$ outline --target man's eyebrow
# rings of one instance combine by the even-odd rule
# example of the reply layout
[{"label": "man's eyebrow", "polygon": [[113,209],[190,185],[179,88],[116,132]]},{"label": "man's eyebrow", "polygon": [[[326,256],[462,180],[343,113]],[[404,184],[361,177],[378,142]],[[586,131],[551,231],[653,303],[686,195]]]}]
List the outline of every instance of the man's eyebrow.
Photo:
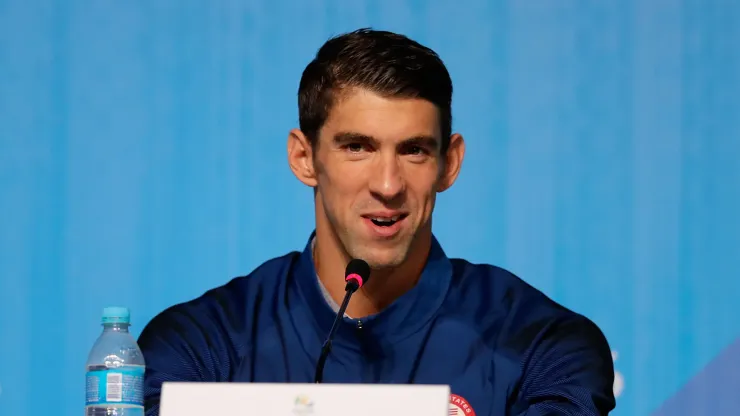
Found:
[{"label": "man's eyebrow", "polygon": [[337,145],[345,145],[351,143],[374,143],[378,141],[371,136],[365,135],[360,133],[350,132],[340,132],[335,134],[333,138],[333,142]]},{"label": "man's eyebrow", "polygon": [[433,149],[437,149],[439,145],[439,141],[436,137],[432,136],[420,135],[422,136],[417,136],[406,139],[400,145],[416,145]]},{"label": "man's eyebrow", "polygon": [[[352,143],[358,143],[377,144],[377,140],[372,136],[354,132],[340,132],[334,135],[333,140],[334,144],[341,146]],[[398,146],[403,146],[416,145],[433,149],[439,148],[439,141],[435,136],[420,135],[418,136],[414,136],[403,140]]]}]

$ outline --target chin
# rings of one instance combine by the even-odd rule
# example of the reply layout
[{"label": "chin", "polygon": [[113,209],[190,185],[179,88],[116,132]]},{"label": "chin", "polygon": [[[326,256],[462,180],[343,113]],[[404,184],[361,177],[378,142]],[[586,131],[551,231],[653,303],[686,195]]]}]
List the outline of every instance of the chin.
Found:
[{"label": "chin", "polygon": [[377,270],[390,269],[400,266],[407,259],[407,251],[396,248],[394,249],[365,249],[357,250],[356,253],[355,258],[361,258],[367,262],[371,269]]},{"label": "chin", "polygon": [[368,235],[345,235],[346,238],[342,239],[345,250],[351,257],[361,259],[367,262],[371,269],[378,270],[397,268],[407,260],[411,250],[412,240],[406,236],[400,236],[396,239],[378,240],[369,236]]}]

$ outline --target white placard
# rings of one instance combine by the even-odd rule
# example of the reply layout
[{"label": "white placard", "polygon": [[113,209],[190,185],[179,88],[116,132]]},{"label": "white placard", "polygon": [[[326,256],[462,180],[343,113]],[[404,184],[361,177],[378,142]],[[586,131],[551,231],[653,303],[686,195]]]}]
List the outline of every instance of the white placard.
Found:
[{"label": "white placard", "polygon": [[448,416],[450,391],[448,385],[361,384],[228,383],[199,383],[165,382],[162,388],[159,416],[198,416],[239,415],[262,416],[410,416]]}]

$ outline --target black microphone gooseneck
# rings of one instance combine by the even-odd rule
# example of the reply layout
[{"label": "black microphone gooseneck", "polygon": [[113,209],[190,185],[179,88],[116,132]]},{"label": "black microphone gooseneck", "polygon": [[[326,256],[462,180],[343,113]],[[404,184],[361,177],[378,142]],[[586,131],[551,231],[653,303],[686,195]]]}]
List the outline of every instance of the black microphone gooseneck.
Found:
[{"label": "black microphone gooseneck", "polygon": [[344,315],[350,299],[353,294],[369,280],[370,274],[370,267],[366,262],[360,259],[352,259],[346,267],[345,276],[346,285],[345,289],[346,293],[326,340],[322,346],[321,353],[317,363],[314,382],[321,383],[323,379],[323,372],[325,364],[332,347],[332,340],[337,329]]}]

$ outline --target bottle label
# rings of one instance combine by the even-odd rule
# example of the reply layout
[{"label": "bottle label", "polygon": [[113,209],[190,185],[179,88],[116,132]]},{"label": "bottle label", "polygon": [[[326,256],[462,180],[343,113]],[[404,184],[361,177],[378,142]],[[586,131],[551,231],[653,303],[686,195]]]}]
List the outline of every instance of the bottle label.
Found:
[{"label": "bottle label", "polygon": [[143,393],[143,387],[145,366],[123,366],[123,367],[89,371],[87,372],[86,381],[86,405],[116,405],[143,406],[144,402]]}]

